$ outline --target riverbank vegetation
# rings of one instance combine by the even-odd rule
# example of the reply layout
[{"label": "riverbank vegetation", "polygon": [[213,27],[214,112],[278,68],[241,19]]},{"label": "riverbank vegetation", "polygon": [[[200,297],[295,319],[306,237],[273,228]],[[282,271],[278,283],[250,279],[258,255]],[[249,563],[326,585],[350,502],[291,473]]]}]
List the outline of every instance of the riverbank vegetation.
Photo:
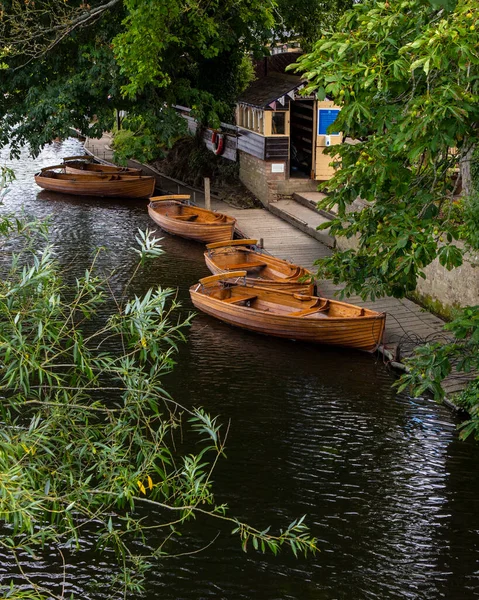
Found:
[{"label": "riverbank vegetation", "polygon": [[233,206],[243,208],[253,208],[262,206],[252,193],[242,184],[239,178],[239,163],[230,161],[205,150],[203,139],[198,136],[186,136],[177,140],[164,159],[154,161],[153,166],[166,175],[182,181],[196,188],[202,188],[206,177],[211,180],[211,192],[221,200]]},{"label": "riverbank vegetation", "polygon": [[[330,194],[322,203],[322,208],[338,207],[338,217],[331,225],[332,235],[358,239],[358,249],[335,253],[331,258],[320,261],[320,274],[345,285],[345,292],[372,298],[388,295],[399,297],[413,291],[426,266],[436,259],[447,269],[460,267],[465,252],[479,250],[479,215],[476,189],[469,175],[471,161],[478,143],[479,99],[479,14],[474,1],[406,0],[402,2],[363,2],[344,14],[334,29],[326,31],[310,53],[299,59],[300,69],[310,82],[306,93],[316,92],[320,98],[329,97],[342,106],[335,128],[360,143],[334,146],[334,154],[342,167],[326,186]],[[479,370],[479,306],[467,309],[446,327],[455,339],[449,344],[428,344],[419,348],[415,356],[406,361],[411,372],[403,377],[399,390],[410,386],[417,395],[431,388],[438,399],[444,396],[440,381],[454,369],[474,372]],[[478,400],[476,379],[465,395],[470,412],[477,413]],[[354,202],[360,196],[367,206],[358,210]],[[473,431],[469,426],[463,430],[464,437]],[[462,196],[459,187],[459,172],[462,176]],[[479,437],[477,425],[473,433]]]},{"label": "riverbank vegetation", "polygon": [[[98,267],[99,248],[81,277],[73,278],[61,271],[53,248],[48,242],[48,229],[44,223],[28,222],[12,216],[0,219],[0,231],[3,255],[0,289],[0,389],[2,394],[0,440],[0,518],[3,524],[0,545],[19,567],[11,576],[13,588],[4,587],[2,598],[56,598],[54,577],[50,587],[36,576],[35,560],[55,551],[60,559],[89,549],[93,539],[98,551],[117,555],[111,579],[90,582],[108,598],[141,591],[144,575],[166,555],[175,553],[176,541],[188,519],[208,517],[222,522],[239,537],[242,548],[275,553],[288,546],[294,554],[315,552],[315,543],[301,517],[277,533],[260,531],[228,515],[226,506],[215,503],[212,480],[215,464],[224,458],[226,428],[200,408],[192,409],[178,405],[163,386],[163,377],[173,368],[175,351],[184,340],[190,317],[180,321],[173,289],[150,289],[141,297],[127,297],[128,289],[113,298],[109,274],[103,274]],[[144,262],[162,254],[156,238],[148,231],[138,233],[137,265],[129,284],[140,274]]]}]

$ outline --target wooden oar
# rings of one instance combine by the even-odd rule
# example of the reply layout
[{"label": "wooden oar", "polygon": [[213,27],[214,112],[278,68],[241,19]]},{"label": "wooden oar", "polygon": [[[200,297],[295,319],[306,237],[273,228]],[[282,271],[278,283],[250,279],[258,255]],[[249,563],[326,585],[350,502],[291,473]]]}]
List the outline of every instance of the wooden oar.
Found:
[{"label": "wooden oar", "polygon": [[238,239],[236,240],[230,240],[222,242],[217,242],[205,245],[207,249],[212,249],[224,247],[235,246],[257,245],[257,240],[253,239]]},{"label": "wooden oar", "polygon": [[93,162],[93,157],[92,157],[89,155],[80,155],[78,156],[65,157],[64,156],[63,161],[80,160],[84,160],[88,162]]},{"label": "wooden oar", "polygon": [[151,197],[149,202],[153,203],[169,201],[185,201],[190,200],[191,196],[192,195],[166,195],[162,196]]},{"label": "wooden oar", "polygon": [[209,276],[201,279],[199,281],[200,284],[205,285],[209,283],[214,283],[212,282],[244,277],[246,278],[247,272],[243,270],[244,271],[236,271]]}]

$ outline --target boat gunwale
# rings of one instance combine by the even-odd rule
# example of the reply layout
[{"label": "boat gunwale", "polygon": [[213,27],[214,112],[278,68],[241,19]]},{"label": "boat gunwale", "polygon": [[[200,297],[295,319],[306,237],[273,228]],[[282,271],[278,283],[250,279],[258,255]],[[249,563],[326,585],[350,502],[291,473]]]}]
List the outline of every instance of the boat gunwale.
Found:
[{"label": "boat gunwale", "polygon": [[[201,297],[207,298],[222,306],[231,306],[233,310],[241,309],[267,315],[268,317],[281,318],[291,321],[291,319],[299,319],[301,323],[310,320],[317,322],[319,320],[314,318],[308,319],[310,315],[298,316],[271,312],[260,308],[256,308],[249,306],[244,306],[237,304],[227,303],[220,299],[200,291],[201,287],[206,288],[208,287],[198,283],[190,287],[190,293],[194,293]],[[326,300],[331,303],[343,306],[366,310],[376,314],[365,314],[361,315],[337,317],[332,317],[324,315],[327,322],[349,322],[353,320],[363,321],[372,320],[383,320],[386,316],[386,312],[379,312],[366,308],[335,300],[329,299],[319,296],[311,296],[311,300]],[[241,286],[241,288],[261,292],[266,291],[292,296],[291,292],[284,291],[271,288],[250,286]],[[242,299],[238,296],[238,301]],[[292,306],[292,311],[296,307]]]},{"label": "boat gunwale", "polygon": [[[221,265],[215,260],[215,256],[231,256],[243,254],[245,257],[253,257],[265,263],[266,268],[276,270],[282,274],[275,276],[257,277],[252,274],[247,274],[246,278],[252,282],[260,282],[264,288],[263,281],[266,285],[269,281],[274,285],[292,285],[297,284],[306,288],[308,286],[314,286],[314,274],[307,268],[288,261],[262,251],[236,245],[226,246],[215,248],[208,248],[204,253],[205,262],[211,272],[215,272],[212,267],[218,272],[227,273],[231,270],[236,268],[234,264],[227,268]],[[298,280],[303,277],[312,279],[310,282],[306,281],[302,282]],[[248,263],[248,259],[239,266],[240,270]],[[291,270],[290,274],[286,273],[287,269]],[[229,252],[225,251],[230,248],[233,249]]]}]

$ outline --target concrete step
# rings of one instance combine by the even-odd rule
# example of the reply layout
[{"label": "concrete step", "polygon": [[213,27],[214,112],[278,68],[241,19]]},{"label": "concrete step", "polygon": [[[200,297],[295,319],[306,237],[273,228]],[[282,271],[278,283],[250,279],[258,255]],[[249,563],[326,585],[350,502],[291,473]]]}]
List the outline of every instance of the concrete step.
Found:
[{"label": "concrete step", "polygon": [[336,244],[334,238],[330,236],[328,229],[318,231],[316,227],[330,221],[330,219],[321,214],[306,207],[292,199],[290,200],[282,200],[269,204],[268,210],[277,216],[293,225],[300,230],[321,242],[331,248]]},{"label": "concrete step", "polygon": [[336,217],[335,212],[330,212],[322,209],[318,209],[317,206],[318,202],[322,200],[328,195],[320,192],[295,192],[292,196],[295,201],[313,211],[318,212],[327,218],[331,219]]}]

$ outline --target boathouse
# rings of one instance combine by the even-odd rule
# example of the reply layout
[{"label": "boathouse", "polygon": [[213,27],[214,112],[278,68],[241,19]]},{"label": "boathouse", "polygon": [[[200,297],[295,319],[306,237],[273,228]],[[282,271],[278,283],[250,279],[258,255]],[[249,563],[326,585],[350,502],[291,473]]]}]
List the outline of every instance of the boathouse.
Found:
[{"label": "boathouse", "polygon": [[[315,95],[305,96],[301,93],[307,83],[303,78],[285,71],[286,67],[298,59],[300,52],[286,52],[268,57],[256,65],[257,78],[238,98],[236,106],[236,124],[222,123],[220,130],[204,130],[203,138],[208,149],[229,160],[240,161],[240,178],[245,185],[264,205],[297,192],[316,191],[319,182],[329,180],[335,172],[335,168],[329,164],[334,161],[334,156],[323,154],[327,147],[342,143],[343,139],[341,132],[329,130],[341,109],[329,100],[319,101]],[[189,115],[189,109],[177,107],[188,121],[190,131],[196,131],[197,125]]]},{"label": "boathouse", "polygon": [[305,96],[301,94],[307,82],[299,77],[275,71],[253,82],[238,99],[236,110],[237,140],[238,157],[240,164],[240,177],[247,187],[265,204],[292,193],[317,189],[318,182],[330,179],[334,172],[334,167],[330,165],[334,157],[323,153],[327,147],[341,143],[343,138],[340,132],[332,132],[328,129],[334,123],[340,108],[329,101],[320,101],[314,96]]}]

